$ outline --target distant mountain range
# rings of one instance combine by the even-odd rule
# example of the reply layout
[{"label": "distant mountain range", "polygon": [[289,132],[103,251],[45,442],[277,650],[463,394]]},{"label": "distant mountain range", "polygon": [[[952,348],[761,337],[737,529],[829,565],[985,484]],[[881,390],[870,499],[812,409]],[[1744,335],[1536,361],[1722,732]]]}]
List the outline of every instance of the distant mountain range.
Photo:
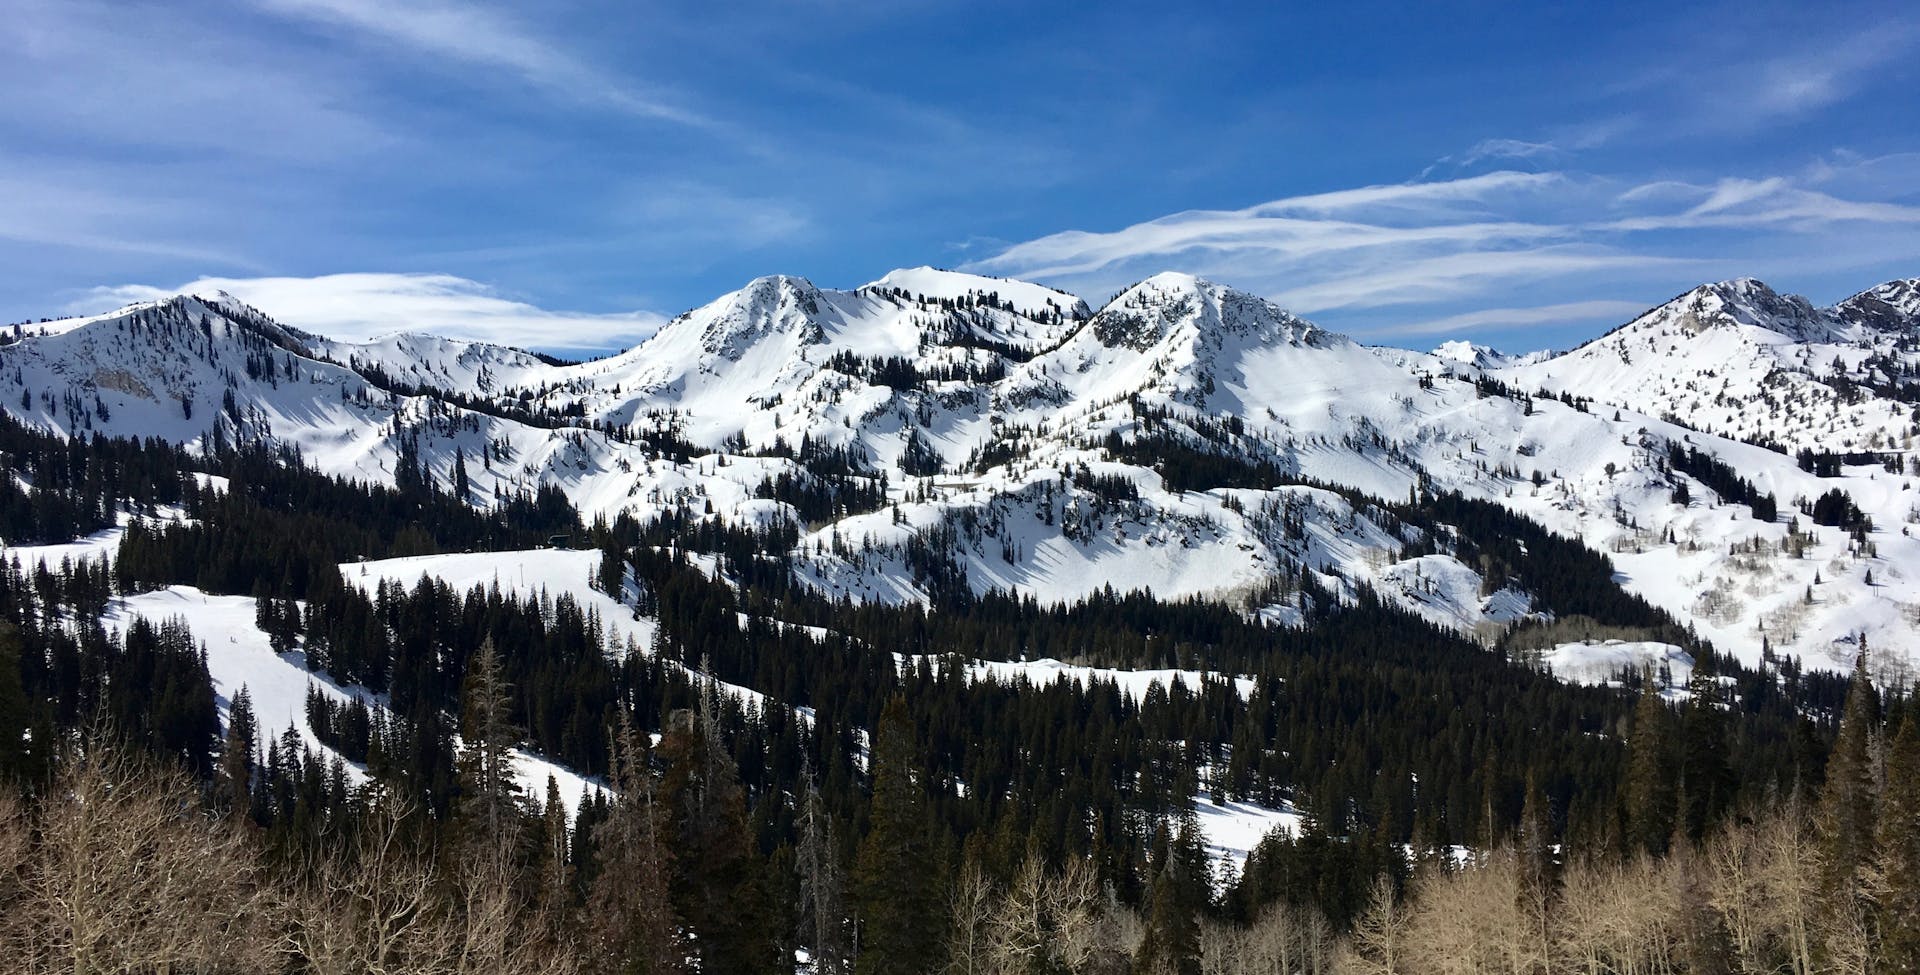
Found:
[{"label": "distant mountain range", "polygon": [[1515,357],[1455,342],[1431,353],[1367,346],[1298,318],[1256,296],[1182,274],[1154,275],[1099,307],[1039,285],[916,267],[851,290],[823,289],[800,277],[764,277],[674,319],[642,345],[577,365],[509,348],[405,332],[367,344],[337,342],[282,323],[226,295],[179,296],[88,318],[14,326],[0,355],[0,405],[24,422],[70,435],[120,434],[189,444],[260,439],[293,447],[321,471],[384,484],[414,477],[480,504],[552,484],[588,517],[653,519],[665,512],[773,528],[793,573],[824,593],[891,602],[937,600],[943,591],[1010,590],[1045,602],[1071,600],[1107,587],[1222,600],[1284,625],[1317,600],[1354,604],[1373,596],[1489,642],[1515,622],[1577,616],[1549,580],[1501,547],[1498,526],[1447,522],[1439,496],[1491,503],[1610,556],[1620,585],[1749,663],[1771,652],[1842,669],[1865,638],[1891,668],[1920,651],[1920,499],[1913,437],[1920,412],[1920,280],[1891,281],[1824,309],[1748,278],[1698,287],[1569,352]]}]

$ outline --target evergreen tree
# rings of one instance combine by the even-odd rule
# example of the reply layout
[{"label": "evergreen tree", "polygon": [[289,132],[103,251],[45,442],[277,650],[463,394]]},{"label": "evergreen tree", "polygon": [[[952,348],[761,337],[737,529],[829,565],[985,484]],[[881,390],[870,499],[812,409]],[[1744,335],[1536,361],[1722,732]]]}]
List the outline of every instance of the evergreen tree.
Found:
[{"label": "evergreen tree", "polygon": [[451,473],[451,481],[453,497],[463,503],[470,501],[471,495],[470,481],[463,447],[456,447],[455,459]]},{"label": "evergreen tree", "polygon": [[1719,683],[1712,675],[1711,658],[1703,653],[1698,657],[1689,682],[1691,696],[1683,712],[1680,731],[1680,781],[1684,802],[1679,803],[1677,827],[1690,842],[1699,842],[1706,834],[1709,826],[1723,814],[1731,802],[1735,779],[1728,762],[1724,709]]},{"label": "evergreen tree", "polygon": [[[1874,887],[1875,911],[1883,956],[1883,970],[1891,975],[1913,975],[1920,972],[1920,717],[1910,696],[1908,707],[1888,754],[1884,794],[1879,805],[1875,831],[1876,845]],[[1920,686],[1913,693],[1920,696]]]},{"label": "evergreen tree", "polygon": [[920,777],[924,774],[914,755],[913,729],[904,697],[897,694],[890,699],[874,732],[871,759],[873,787],[868,831],[859,848],[854,875],[855,896],[860,912],[860,934],[856,971],[862,975],[903,975],[931,970],[944,934],[934,919],[940,917],[938,877]]},{"label": "evergreen tree", "polygon": [[1866,654],[1862,650],[1856,661],[1836,740],[1828,761],[1826,782],[1815,810],[1815,824],[1820,854],[1821,890],[1829,906],[1837,910],[1852,905],[1861,894],[1860,878],[1872,851],[1878,771],[1876,767],[1875,742],[1879,721],[1878,695],[1866,670]]},{"label": "evergreen tree", "polygon": [[1178,868],[1170,862],[1157,876],[1153,885],[1144,936],[1135,958],[1134,972],[1140,975],[1200,975],[1198,919],[1186,902],[1187,897],[1177,876]]},{"label": "evergreen tree", "polygon": [[28,778],[33,771],[31,732],[34,723],[25,690],[22,672],[22,646],[18,629],[10,622],[0,618],[0,788],[5,788],[9,782]]},{"label": "evergreen tree", "polygon": [[1650,677],[1644,683],[1634,715],[1624,787],[1621,791],[1625,803],[1624,818],[1628,827],[1627,838],[1631,849],[1654,853],[1664,852],[1672,831],[1674,798],[1665,728],[1668,712],[1655,682]]},{"label": "evergreen tree", "polygon": [[1542,958],[1550,956],[1554,948],[1551,928],[1552,912],[1558,891],[1559,873],[1554,859],[1552,837],[1552,809],[1540,785],[1537,772],[1530,771],[1527,778],[1524,803],[1513,852],[1518,861],[1519,879],[1518,907],[1534,951]]},{"label": "evergreen tree", "polygon": [[493,866],[503,872],[517,861],[527,805],[513,770],[511,750],[519,736],[510,719],[509,691],[493,637],[488,635],[469,659],[462,699],[462,745],[456,765],[459,796],[454,812],[470,854],[490,858]]},{"label": "evergreen tree", "polygon": [[718,701],[711,679],[704,681],[698,714],[676,713],[659,748],[667,767],[662,785],[662,800],[672,818],[675,849],[674,897],[682,918],[696,937],[691,947],[701,960],[702,970],[750,973],[769,971],[774,963],[775,933],[772,929],[765,876],[747,824],[745,800],[735,764],[727,752],[718,725]]},{"label": "evergreen tree", "polygon": [[550,773],[548,777],[541,829],[541,867],[540,888],[541,896],[552,903],[567,904],[573,900],[573,877],[566,807],[560,793],[556,777]]},{"label": "evergreen tree", "polygon": [[612,743],[614,799],[593,831],[594,874],[587,900],[592,906],[589,963],[592,970],[609,975],[676,975],[686,970],[686,947],[670,891],[674,857],[668,841],[669,821],[656,800],[658,781],[648,766],[641,738],[624,712]]},{"label": "evergreen tree", "polygon": [[247,816],[252,808],[251,792],[258,728],[248,688],[243,684],[234,697],[230,706],[227,728],[220,757],[220,772],[225,801],[229,815],[236,819]]}]

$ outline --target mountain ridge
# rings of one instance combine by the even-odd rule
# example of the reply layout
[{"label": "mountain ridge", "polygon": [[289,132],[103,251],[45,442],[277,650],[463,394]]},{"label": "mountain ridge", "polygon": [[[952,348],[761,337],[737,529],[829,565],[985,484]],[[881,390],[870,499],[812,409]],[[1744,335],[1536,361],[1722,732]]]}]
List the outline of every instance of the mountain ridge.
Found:
[{"label": "mountain ridge", "polygon": [[[562,366],[504,346],[398,335],[367,343],[341,343],[285,326],[229,297],[179,297],[28,334],[0,350],[0,401],[21,420],[69,435],[106,432],[192,443],[257,439],[291,446],[323,471],[387,484],[410,470],[480,506],[553,485],[591,517],[675,517],[784,528],[796,537],[780,554],[810,586],[851,598],[925,602],[948,590],[1011,590],[1046,601],[1073,600],[1106,585],[1235,602],[1265,619],[1292,620],[1309,587],[1345,604],[1370,593],[1482,640],[1566,614],[1540,600],[1540,580],[1508,579],[1474,539],[1389,506],[1445,492],[1495,504],[1613,556],[1626,587],[1746,660],[1781,650],[1837,666],[1865,632],[1875,645],[1920,653],[1908,631],[1920,614],[1920,546],[1909,535],[1916,351],[1898,326],[1914,296],[1913,282],[1887,282],[1825,310],[1746,278],[1695,288],[1563,354],[1514,358],[1471,349],[1435,354],[1361,345],[1242,291],[1171,271],[1142,280],[1097,310],[1043,286],[914,267],[847,291],[773,274],[676,317],[651,338],[614,356]],[[1841,490],[1876,526],[1811,524],[1814,500]],[[1814,449],[1838,457],[1813,471],[1789,452]],[[1773,497],[1776,520],[1742,513]]]}]

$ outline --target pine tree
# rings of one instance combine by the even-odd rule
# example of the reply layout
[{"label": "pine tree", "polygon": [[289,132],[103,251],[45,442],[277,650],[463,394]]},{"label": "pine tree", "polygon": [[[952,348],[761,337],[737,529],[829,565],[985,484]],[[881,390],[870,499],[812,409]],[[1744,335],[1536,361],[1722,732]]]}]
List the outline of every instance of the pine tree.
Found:
[{"label": "pine tree", "polygon": [[1680,731],[1680,780],[1684,801],[1678,804],[1676,828],[1690,841],[1697,843],[1703,839],[1710,825],[1723,814],[1731,802],[1735,779],[1728,762],[1724,710],[1721,704],[1720,686],[1712,673],[1709,657],[1703,653],[1697,660],[1689,681],[1691,697],[1683,713]]},{"label": "pine tree", "polygon": [[1865,651],[1858,655],[1834,745],[1828,761],[1826,782],[1814,812],[1821,868],[1821,890],[1830,907],[1837,909],[1853,905],[1860,894],[1861,870],[1868,864],[1873,842],[1877,774],[1874,742],[1879,722],[1878,695],[1867,673]]},{"label": "pine tree", "polygon": [[454,813],[470,856],[488,857],[491,866],[504,873],[517,860],[527,804],[513,771],[511,750],[519,736],[510,719],[509,692],[493,637],[487,636],[469,659],[462,699],[462,747],[455,767],[460,792]]},{"label": "pine tree", "polygon": [[573,898],[573,871],[569,855],[570,845],[566,807],[560,793],[556,777],[550,773],[548,777],[541,832],[542,845],[540,890],[543,897],[554,903],[566,904]]},{"label": "pine tree", "polygon": [[221,782],[229,815],[237,820],[247,816],[251,808],[251,789],[254,756],[257,743],[257,723],[247,687],[243,684],[232,700],[220,760]]},{"label": "pine tree", "polygon": [[[1876,846],[1874,880],[1875,917],[1881,940],[1883,970],[1891,975],[1915,975],[1920,972],[1920,712],[1913,707],[1910,696],[1909,705],[1888,754],[1884,793],[1879,805],[1875,831]],[[1913,693],[1920,696],[1920,686]]]},{"label": "pine tree", "polygon": [[1134,960],[1134,972],[1140,975],[1200,975],[1198,917],[1184,902],[1188,897],[1183,893],[1175,864],[1169,863],[1154,880],[1144,937]]},{"label": "pine tree", "polygon": [[734,762],[726,750],[718,720],[718,699],[711,679],[704,682],[699,714],[677,713],[659,748],[667,767],[662,784],[662,801],[671,816],[676,855],[673,894],[682,918],[696,937],[692,946],[705,970],[750,973],[767,971],[774,963],[775,933],[770,922],[771,909],[763,866],[759,861],[747,823],[745,799]]},{"label": "pine tree", "polygon": [[670,892],[674,858],[667,836],[670,824],[656,800],[658,781],[648,766],[640,736],[625,711],[612,737],[612,774],[616,795],[604,818],[593,829],[594,875],[588,895],[592,918],[590,963],[593,970],[611,975],[676,975],[686,970],[686,948]]},{"label": "pine tree", "polygon": [[1658,687],[1649,678],[1643,686],[1634,716],[1623,794],[1630,849],[1654,853],[1663,852],[1672,833],[1674,797],[1670,778],[1665,729],[1668,714]]},{"label": "pine tree", "polygon": [[859,848],[853,883],[861,922],[856,971],[862,975],[904,975],[931,970],[944,934],[935,922],[940,908],[932,842],[921,783],[922,772],[914,756],[913,732],[904,697],[896,694],[887,704],[873,736],[871,756],[873,788],[868,831]]},{"label": "pine tree", "polygon": [[456,454],[451,476],[451,480],[454,497],[463,503],[469,501],[471,493],[470,481],[463,447],[456,447]]},{"label": "pine tree", "polygon": [[1533,949],[1539,957],[1548,957],[1553,950],[1552,913],[1558,892],[1559,873],[1553,855],[1552,830],[1552,810],[1540,785],[1537,771],[1530,771],[1527,778],[1524,804],[1513,851],[1518,862],[1520,913],[1528,927]]},{"label": "pine tree", "polygon": [[0,619],[0,788],[10,781],[27,778],[33,772],[29,740],[33,723],[22,675],[21,642],[18,629],[10,622]]}]

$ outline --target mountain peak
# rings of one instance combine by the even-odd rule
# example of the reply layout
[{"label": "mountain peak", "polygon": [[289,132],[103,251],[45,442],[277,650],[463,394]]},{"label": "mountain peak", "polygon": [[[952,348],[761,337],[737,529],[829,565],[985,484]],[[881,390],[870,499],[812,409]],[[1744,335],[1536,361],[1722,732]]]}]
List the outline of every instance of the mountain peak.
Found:
[{"label": "mountain peak", "polygon": [[1195,274],[1167,269],[1150,276],[1141,283],[1164,290],[1203,289],[1215,287],[1213,283]]},{"label": "mountain peak", "polygon": [[823,293],[807,278],[787,275],[769,275],[753,279],[742,288],[678,316],[661,329],[653,339],[635,348],[634,352],[691,344],[707,354],[737,360],[767,336],[778,334],[796,335],[806,345],[820,341],[823,334],[818,319],[823,307]]},{"label": "mountain peak", "polygon": [[1231,335],[1259,342],[1311,343],[1327,334],[1257,295],[1220,285],[1188,273],[1169,271],[1154,275],[1123,291],[1094,317],[1095,334],[1104,345],[1146,349],[1187,328],[1207,342],[1216,344]]},{"label": "mountain peak", "polygon": [[1844,321],[1861,324],[1882,331],[1912,331],[1920,328],[1920,277],[1889,281],[1855,295],[1836,305],[1832,311]]},{"label": "mountain peak", "polygon": [[1612,332],[1587,344],[1591,346],[1632,334],[1676,328],[1692,337],[1716,328],[1754,327],[1778,334],[1797,342],[1821,342],[1833,340],[1835,324],[1829,315],[1816,308],[1802,296],[1779,293],[1757,278],[1743,277],[1698,286],[1646,312]]},{"label": "mountain peak", "polygon": [[[1800,341],[1820,341],[1831,337],[1831,322],[1804,297],[1779,293],[1757,278],[1742,277],[1695,289],[1695,307],[1704,311],[1717,310],[1720,315],[1736,324],[1760,327],[1786,335]],[[1718,301],[1715,310],[1709,297]]]}]

